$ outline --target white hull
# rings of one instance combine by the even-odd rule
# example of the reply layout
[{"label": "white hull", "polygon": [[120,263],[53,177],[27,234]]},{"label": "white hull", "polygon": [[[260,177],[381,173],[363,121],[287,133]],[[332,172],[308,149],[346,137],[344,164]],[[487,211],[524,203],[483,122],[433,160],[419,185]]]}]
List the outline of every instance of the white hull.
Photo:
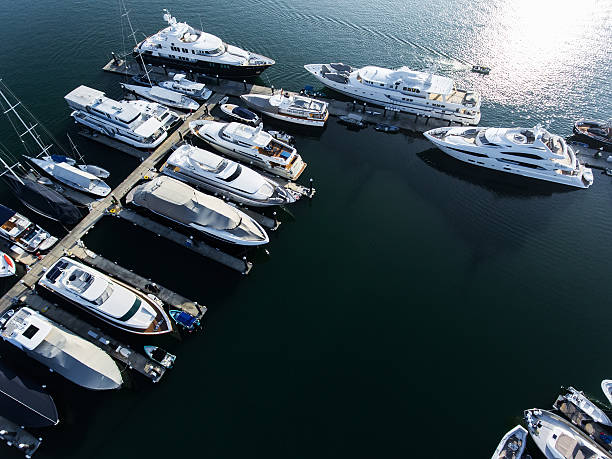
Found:
[{"label": "white hull", "polygon": [[[491,459],[510,458],[506,455],[502,455],[507,446],[508,446],[509,440],[513,440],[513,446],[519,448],[514,452],[516,459],[521,458],[526,446],[527,435],[528,433],[526,429],[519,425],[517,425],[503,436]],[[517,443],[517,440],[520,441],[520,447]]]},{"label": "white hull", "polygon": [[326,120],[316,120],[300,118],[277,113],[265,112],[261,112],[268,116],[277,119],[291,123],[296,124],[314,127],[324,127]]}]

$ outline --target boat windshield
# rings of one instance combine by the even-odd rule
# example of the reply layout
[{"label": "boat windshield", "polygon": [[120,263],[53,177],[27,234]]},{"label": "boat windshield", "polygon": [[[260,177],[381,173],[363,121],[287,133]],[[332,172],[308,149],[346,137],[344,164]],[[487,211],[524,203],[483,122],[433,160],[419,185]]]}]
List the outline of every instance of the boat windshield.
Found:
[{"label": "boat windshield", "polygon": [[109,283],[106,288],[100,296],[92,302],[98,306],[102,305],[112,294],[113,293],[113,289],[112,284]]},{"label": "boat windshield", "polygon": [[80,293],[84,292],[94,283],[94,278],[91,274],[86,272],[79,269],[75,269],[70,275],[66,281],[66,286]]}]

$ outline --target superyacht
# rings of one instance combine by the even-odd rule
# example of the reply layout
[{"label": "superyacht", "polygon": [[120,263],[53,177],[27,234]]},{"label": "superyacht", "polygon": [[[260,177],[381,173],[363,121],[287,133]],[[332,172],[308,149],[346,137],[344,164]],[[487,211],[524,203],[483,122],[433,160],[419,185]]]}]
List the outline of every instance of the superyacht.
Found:
[{"label": "superyacht", "polygon": [[394,110],[450,121],[467,125],[477,125],[480,120],[481,97],[477,92],[464,89],[458,89],[452,79],[431,73],[416,71],[406,67],[395,69],[372,66],[356,68],[340,63],[304,65],[304,68],[326,86],[352,98]]},{"label": "superyacht", "polygon": [[580,188],[589,188],[593,182],[592,170],[579,162],[575,153],[562,137],[551,134],[539,125],[532,128],[485,128],[447,127],[430,130],[424,133],[425,137],[447,154],[459,160],[478,166],[518,175]]}]

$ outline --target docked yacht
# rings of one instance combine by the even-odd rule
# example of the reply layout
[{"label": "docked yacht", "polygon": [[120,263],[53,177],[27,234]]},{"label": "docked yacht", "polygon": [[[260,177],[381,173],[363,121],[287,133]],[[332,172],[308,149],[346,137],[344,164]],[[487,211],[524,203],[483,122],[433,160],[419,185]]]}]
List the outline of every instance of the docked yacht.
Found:
[{"label": "docked yacht", "polygon": [[200,148],[185,143],[173,152],[161,169],[164,174],[192,185],[223,196],[236,202],[254,206],[265,206],[282,205],[295,202],[296,198],[291,191],[247,167]]},{"label": "docked yacht", "polygon": [[37,158],[23,155],[28,160],[44,173],[65,185],[78,191],[90,194],[97,197],[105,197],[111,192],[111,188],[101,179],[87,171],[69,164],[68,162],[57,162],[48,156],[42,156]]},{"label": "docked yacht", "polygon": [[114,360],[99,348],[28,307],[22,307],[18,309],[10,309],[0,316],[0,337],[23,351],[28,355],[72,382],[85,388],[93,390],[107,390],[120,388],[123,382],[121,372]]},{"label": "docked yacht", "polygon": [[583,433],[559,416],[549,411],[537,409],[525,410],[525,418],[528,430],[537,446],[547,458],[559,458],[576,459],[580,458],[597,459],[609,459],[612,457]]},{"label": "docked yacht", "polygon": [[164,311],[162,302],[152,295],[145,295],[127,284],[104,274],[92,268],[67,257],[63,257],[48,269],[45,275],[39,280],[38,284],[62,298],[92,314],[104,321],[124,331],[144,335],[155,335],[167,333],[172,331],[172,326],[169,318]]},{"label": "docked yacht", "polygon": [[590,417],[594,421],[607,426],[612,427],[612,422],[608,416],[590,400],[586,397],[582,391],[579,391],[570,386],[565,395],[560,396],[560,399],[571,402],[573,404]]},{"label": "docked yacht", "polygon": [[175,74],[172,80],[167,80],[157,83],[158,86],[170,90],[181,93],[197,101],[205,101],[209,99],[212,94],[211,90],[206,88],[205,84],[192,81],[186,78],[186,74]]},{"label": "docked yacht", "polygon": [[357,69],[341,63],[304,65],[305,69],[326,86],[350,97],[383,107],[424,116],[446,120],[467,125],[477,125],[480,120],[481,97],[477,92],[457,88],[453,79],[434,74],[412,70],[407,67],[392,69],[374,66],[368,66]]},{"label": "docked yacht", "polygon": [[161,121],[154,117],[135,108],[125,102],[119,102],[106,97],[103,92],[82,85],[75,89],[65,96],[65,100],[70,108],[74,110],[71,114],[75,121],[103,134],[132,146],[149,149],[157,147],[166,139],[167,133]]},{"label": "docked yacht", "polygon": [[599,147],[603,147],[607,149],[612,149],[612,119],[607,121],[603,120],[585,119],[583,118],[576,121],[573,128],[574,133],[580,138],[593,146]]},{"label": "docked yacht", "polygon": [[142,207],[165,218],[225,242],[238,245],[251,246],[266,244],[269,240],[265,230],[253,219],[243,212],[219,199],[205,194],[196,190],[182,182],[167,176],[160,176],[152,180],[136,187],[130,191],[126,197],[127,203]]},{"label": "docked yacht", "polygon": [[144,114],[155,118],[161,122],[164,130],[169,131],[182,122],[183,117],[176,112],[174,112],[164,105],[154,102],[153,102],[138,99],[136,100],[123,101],[128,105],[134,108]]},{"label": "docked yacht", "polygon": [[121,87],[125,90],[135,95],[172,108],[188,111],[194,111],[198,109],[200,105],[197,102],[183,94],[160,86],[151,86],[153,87],[120,83]]},{"label": "docked yacht", "polygon": [[227,123],[205,120],[190,122],[190,129],[193,134],[206,142],[220,152],[246,163],[255,165],[281,177],[291,180],[297,180],[307,165],[297,153],[296,149],[276,139],[263,130],[263,124],[255,127],[235,122]]},{"label": "docked yacht", "polygon": [[164,10],[164,20],[168,23],[167,27],[137,44],[134,50],[134,56],[142,59],[144,63],[159,66],[164,65],[169,68],[191,71],[212,76],[239,79],[256,77],[269,67],[275,63],[272,59],[246,51],[235,46],[225,43],[218,37],[196,29],[183,22],[177,22],[176,18],[171,15],[168,10]]},{"label": "docked yacht", "polygon": [[457,159],[474,165],[505,172],[580,188],[587,188],[593,184],[593,171],[579,162],[575,153],[562,137],[550,133],[539,125],[532,128],[484,128],[447,127],[430,130],[424,133],[425,137],[447,154]]},{"label": "docked yacht", "polygon": [[53,246],[58,240],[40,227],[32,222],[24,216],[7,207],[0,205],[0,236],[6,239],[13,244],[20,248],[29,252],[45,251]]},{"label": "docked yacht", "polygon": [[291,93],[282,90],[277,94],[271,95],[251,94],[241,95],[241,99],[253,109],[271,117],[288,122],[308,126],[323,127],[328,119],[328,104],[324,102],[304,96]]},{"label": "docked yacht", "polygon": [[521,426],[517,425],[503,436],[491,459],[520,459],[524,452],[526,446],[527,434],[527,430]]}]

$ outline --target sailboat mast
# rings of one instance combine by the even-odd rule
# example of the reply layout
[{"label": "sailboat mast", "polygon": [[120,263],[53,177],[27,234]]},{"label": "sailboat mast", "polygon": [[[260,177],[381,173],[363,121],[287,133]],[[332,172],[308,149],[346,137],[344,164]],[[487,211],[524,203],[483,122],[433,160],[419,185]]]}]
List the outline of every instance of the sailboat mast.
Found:
[{"label": "sailboat mast", "polygon": [[[135,32],[132,25],[126,5],[124,0],[121,0],[122,5],[124,10],[123,16],[125,16],[131,32],[130,36],[131,35],[134,41],[136,47],[138,46],[138,42],[135,36]],[[148,82],[149,82],[150,86],[154,86],[153,85],[149,76],[149,73],[147,69],[143,58],[141,53],[137,53],[139,57]]]}]

